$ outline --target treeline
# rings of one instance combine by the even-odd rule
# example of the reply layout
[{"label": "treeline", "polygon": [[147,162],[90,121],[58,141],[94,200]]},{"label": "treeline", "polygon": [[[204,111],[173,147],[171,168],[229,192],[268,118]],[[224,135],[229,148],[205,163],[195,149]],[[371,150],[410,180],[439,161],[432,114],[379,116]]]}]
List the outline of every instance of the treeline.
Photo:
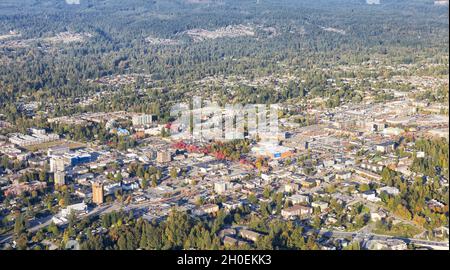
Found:
[{"label": "treeline", "polygon": [[[419,226],[430,230],[448,224],[448,206],[449,202],[448,191],[448,186],[441,184],[438,177],[430,178],[427,180],[421,177],[417,177],[413,179],[408,179],[401,174],[388,168],[384,168],[382,172],[382,182],[387,185],[395,187],[399,189],[400,195],[393,196],[383,193],[379,196],[388,208],[399,216],[407,220],[412,220]],[[434,209],[429,207],[428,202],[434,199],[443,203],[447,206],[441,209]]]},{"label": "treeline", "polygon": [[132,214],[116,213],[107,214],[102,217],[100,222],[102,227],[109,228],[108,234],[94,235],[88,231],[86,239],[82,241],[81,245],[82,249],[94,250],[109,249],[127,250],[144,249],[149,250],[172,249],[199,249],[203,250],[232,249],[259,249],[263,250],[272,249],[318,249],[315,236],[304,237],[302,228],[294,226],[291,222],[287,222],[277,221],[266,224],[267,231],[257,242],[253,244],[249,242],[240,246],[224,246],[219,237],[218,233],[226,224],[230,224],[233,220],[233,215],[227,214],[221,211],[212,219],[203,219],[193,218],[183,212],[172,210],[166,220],[159,223],[153,222],[149,222],[143,219],[133,219]]},{"label": "treeline", "polygon": [[[39,99],[58,100],[89,95],[104,88],[97,85],[86,83],[86,79],[95,79],[103,76],[136,72],[151,75],[162,87],[215,75],[229,75],[260,76],[285,72],[286,65],[305,71],[320,67],[327,68],[337,64],[351,64],[369,60],[371,55],[386,55],[396,63],[417,63],[426,59],[440,59],[438,55],[448,55],[446,36],[448,36],[448,23],[440,20],[441,9],[426,8],[423,4],[402,2],[397,5],[420,11],[411,19],[401,10],[392,10],[388,7],[375,9],[367,6],[333,2],[320,5],[312,1],[305,3],[294,1],[285,1],[281,4],[269,2],[256,5],[251,1],[227,1],[225,6],[218,8],[185,4],[181,1],[155,2],[130,1],[125,8],[119,1],[111,1],[99,7],[95,1],[87,1],[78,7],[67,7],[60,3],[50,6],[33,5],[33,9],[22,14],[13,8],[3,11],[0,17],[0,34],[15,29],[22,34],[21,39],[35,39],[31,45],[12,49],[0,46],[0,53],[6,57],[1,59],[0,72],[0,108],[18,99],[24,94]],[[181,32],[195,28],[214,29],[237,24],[248,24],[254,27],[257,36],[212,40],[194,43]],[[73,43],[61,45],[49,45],[39,39],[67,31],[93,34],[82,43]],[[320,85],[323,81],[310,77],[317,84],[289,88],[278,97],[271,97],[268,90],[258,89],[263,99],[273,101],[282,98],[303,97],[305,88],[313,92],[321,92]],[[150,45],[144,41],[149,35],[186,41],[174,46]],[[277,36],[271,37],[262,29],[275,26]],[[333,27],[346,33],[340,34],[329,30],[325,31],[322,27]],[[356,11],[352,13],[341,6],[351,6]],[[256,89],[243,89],[242,96]],[[248,12],[244,17],[238,7]],[[150,15],[143,17],[139,15],[143,12]],[[360,16],[369,12],[370,16]],[[49,19],[42,20],[43,15]]]},{"label": "treeline", "polygon": [[443,139],[436,139],[432,140],[422,139],[416,141],[415,146],[417,151],[421,151],[425,153],[425,157],[421,158],[415,157],[412,164],[411,168],[415,171],[421,173],[430,177],[441,176],[446,176],[448,180],[449,172],[449,144],[446,139],[442,138]]}]

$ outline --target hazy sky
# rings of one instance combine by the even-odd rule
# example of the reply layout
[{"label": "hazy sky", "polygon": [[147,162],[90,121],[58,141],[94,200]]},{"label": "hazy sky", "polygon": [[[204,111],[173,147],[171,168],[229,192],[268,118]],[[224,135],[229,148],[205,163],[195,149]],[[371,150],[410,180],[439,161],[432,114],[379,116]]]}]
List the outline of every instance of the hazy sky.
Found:
[{"label": "hazy sky", "polygon": [[67,4],[80,4],[80,0],[65,0]]}]

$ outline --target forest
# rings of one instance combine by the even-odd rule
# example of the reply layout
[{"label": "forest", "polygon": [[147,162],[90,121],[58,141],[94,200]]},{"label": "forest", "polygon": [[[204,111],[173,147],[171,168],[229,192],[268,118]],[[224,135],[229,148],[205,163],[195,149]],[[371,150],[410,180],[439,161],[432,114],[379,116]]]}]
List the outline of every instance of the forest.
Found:
[{"label": "forest", "polygon": [[[368,5],[362,0],[303,1],[285,0],[256,1],[248,0],[213,0],[195,4],[185,0],[130,1],[106,0],[102,1],[82,0],[79,5],[68,5],[62,0],[7,0],[0,3],[0,102],[0,112],[13,122],[27,115],[19,105],[29,102],[46,100],[38,109],[54,115],[65,115],[83,111],[126,110],[165,113],[168,101],[173,102],[191,93],[194,81],[210,76],[227,76],[238,75],[251,78],[289,72],[301,78],[302,82],[291,82],[282,92],[274,92],[269,88],[237,87],[236,101],[255,102],[276,102],[308,95],[317,96],[329,96],[335,94],[324,88],[326,80],[338,75],[325,70],[337,65],[353,65],[378,57],[387,64],[414,64],[427,63],[444,64],[448,62],[448,13],[445,8],[434,6],[431,0],[387,0],[378,5]],[[234,37],[206,38],[202,41],[194,41],[188,32],[196,29],[215,30],[243,24],[253,31],[255,35],[239,35]],[[117,88],[91,82],[100,78],[124,74],[150,75],[150,85],[144,84],[141,76],[135,83]],[[85,106],[77,105],[80,99],[102,91],[112,93],[96,104]],[[361,100],[352,89],[343,89],[339,97],[351,100]],[[449,71],[436,68],[428,70],[428,74],[439,75]],[[230,89],[210,89],[222,95]],[[147,42],[148,37],[170,42]],[[331,100],[327,106],[336,106],[340,102]],[[65,32],[69,37],[60,35]]]}]

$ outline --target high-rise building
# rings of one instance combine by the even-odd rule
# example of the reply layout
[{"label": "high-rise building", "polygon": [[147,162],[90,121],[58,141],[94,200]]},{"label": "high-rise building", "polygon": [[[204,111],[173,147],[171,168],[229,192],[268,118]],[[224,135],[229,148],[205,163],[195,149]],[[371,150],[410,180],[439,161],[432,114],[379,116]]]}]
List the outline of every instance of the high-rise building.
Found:
[{"label": "high-rise building", "polygon": [[98,182],[94,182],[92,185],[93,203],[97,204],[98,205],[103,203],[104,201],[104,195],[103,184]]},{"label": "high-rise building", "polygon": [[56,156],[58,157],[52,157],[50,160],[50,172],[60,172],[65,170],[65,165],[64,160],[62,157]]},{"label": "high-rise building", "polygon": [[56,171],[54,174],[54,181],[55,185],[59,186],[64,185],[65,185],[65,179],[66,173],[63,171]]}]

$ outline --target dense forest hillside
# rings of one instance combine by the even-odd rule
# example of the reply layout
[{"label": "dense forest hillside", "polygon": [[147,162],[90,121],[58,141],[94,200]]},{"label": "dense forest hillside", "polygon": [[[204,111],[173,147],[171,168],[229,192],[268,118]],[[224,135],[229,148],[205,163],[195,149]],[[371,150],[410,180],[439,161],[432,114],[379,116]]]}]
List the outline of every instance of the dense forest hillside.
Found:
[{"label": "dense forest hillside", "polygon": [[[128,74],[138,74],[138,87],[170,90],[171,99],[176,99],[189,88],[186,83],[212,76],[226,76],[237,75],[251,78],[289,72],[301,75],[306,84],[300,88],[307,90],[318,88],[326,77],[331,77],[322,70],[338,65],[356,65],[366,61],[375,59],[386,64],[418,64],[425,63],[446,64],[448,60],[448,7],[436,6],[432,0],[383,0],[379,5],[369,4],[364,0],[301,1],[289,0],[215,0],[206,1],[172,0],[157,1],[131,0],[124,3],[118,0],[81,0],[79,5],[60,0],[22,0],[18,1],[6,0],[0,2],[0,112],[10,114],[16,110],[7,105],[17,101],[25,94],[30,100],[51,99],[58,107],[59,99],[83,97],[96,91],[112,89],[90,81],[109,76]],[[259,101],[276,101],[280,99],[264,89],[259,89],[265,98]],[[242,96],[253,95],[256,89],[241,89]],[[430,72],[446,74],[448,70],[448,66]],[[184,82],[184,87],[177,86],[178,82]],[[288,93],[288,97],[299,95]],[[315,89],[315,93],[325,92]]]}]

